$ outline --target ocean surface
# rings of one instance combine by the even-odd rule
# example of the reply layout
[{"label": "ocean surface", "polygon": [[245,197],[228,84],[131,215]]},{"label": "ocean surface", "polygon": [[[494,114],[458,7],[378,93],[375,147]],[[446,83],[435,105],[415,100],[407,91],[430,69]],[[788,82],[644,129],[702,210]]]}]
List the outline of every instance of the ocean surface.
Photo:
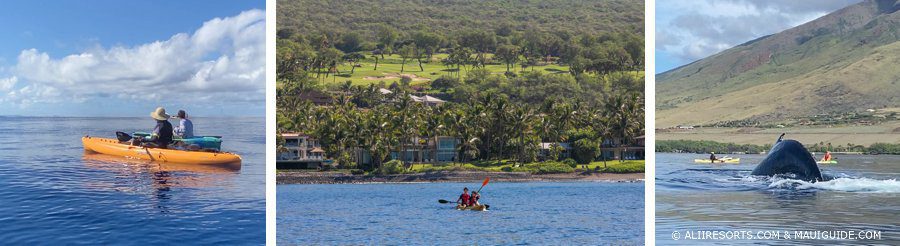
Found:
[{"label": "ocean surface", "polygon": [[147,117],[135,118],[90,118],[0,117],[0,241],[8,245],[51,245],[74,244],[101,245],[205,245],[214,244],[237,245],[259,245],[265,243],[265,118],[193,118],[196,135],[223,135],[222,149],[242,155],[243,161],[239,169],[192,165],[159,163],[95,154],[85,153],[80,138],[85,135],[115,138],[115,131],[150,131],[156,123]]},{"label": "ocean surface", "polygon": [[457,211],[452,204],[437,203],[439,199],[455,201],[465,187],[477,190],[481,183],[346,184],[328,185],[277,185],[277,244],[282,245],[599,245],[603,244],[630,245],[644,245],[644,183],[617,183],[595,182],[562,183],[546,182],[514,183],[489,183],[482,191],[481,203],[490,205],[490,211]]},{"label": "ocean surface", "polygon": [[[823,175],[830,176],[832,180],[812,183],[783,177],[770,177],[750,176],[751,171],[766,155],[732,155],[741,158],[741,164],[694,164],[693,159],[705,158],[709,155],[658,153],[656,157],[656,239],[659,244],[674,244],[695,245],[699,243],[806,245],[863,244],[890,244],[897,245],[900,241],[900,183],[896,180],[900,174],[900,156],[882,155],[835,155],[839,163],[819,165]],[[685,240],[686,233],[692,233],[693,238],[704,231],[715,231],[719,233],[749,231],[752,239],[745,237],[719,240],[721,235],[713,240]],[[874,232],[880,232],[880,239],[875,239]],[[847,235],[850,230],[853,237]],[[674,240],[677,235],[681,240]]]}]

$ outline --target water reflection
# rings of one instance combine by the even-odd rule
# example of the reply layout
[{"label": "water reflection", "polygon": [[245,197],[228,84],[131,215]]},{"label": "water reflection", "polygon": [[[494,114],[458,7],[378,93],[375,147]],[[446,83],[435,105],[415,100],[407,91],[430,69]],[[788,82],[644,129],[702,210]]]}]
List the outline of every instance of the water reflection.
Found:
[{"label": "water reflection", "polygon": [[85,166],[89,168],[112,173],[115,177],[111,183],[102,183],[110,180],[101,180],[91,181],[86,186],[103,190],[113,190],[127,193],[148,195],[160,211],[164,213],[168,212],[164,201],[172,198],[171,190],[181,188],[200,188],[214,186],[240,173],[240,164],[234,165],[198,165],[149,161],[101,154],[85,151],[82,159]]}]

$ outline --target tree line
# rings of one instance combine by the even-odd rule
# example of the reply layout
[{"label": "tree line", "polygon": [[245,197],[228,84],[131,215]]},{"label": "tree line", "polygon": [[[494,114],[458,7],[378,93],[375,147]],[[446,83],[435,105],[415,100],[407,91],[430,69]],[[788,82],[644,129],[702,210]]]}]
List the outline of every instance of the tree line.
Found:
[{"label": "tree line", "polygon": [[[575,34],[564,32],[546,32],[535,29],[520,31],[510,31],[499,35],[494,32],[474,29],[445,34],[428,30],[402,31],[385,24],[375,25],[375,30],[368,37],[360,32],[303,34],[287,29],[279,30],[277,38],[278,69],[280,77],[299,70],[313,71],[317,77],[337,73],[338,66],[347,63],[354,64],[364,59],[372,59],[375,63],[374,70],[378,70],[378,63],[388,55],[398,54],[402,59],[401,73],[408,61],[416,61],[420,71],[424,71],[422,63],[429,60],[437,53],[449,54],[442,62],[448,68],[455,68],[457,72],[470,68],[483,68],[490,62],[505,64],[508,73],[519,65],[523,71],[528,67],[550,64],[568,65],[570,74],[577,75],[585,73],[608,74],[617,71],[642,71],[644,64],[644,43],[643,36],[635,33],[621,32],[594,34]],[[356,66],[351,66],[351,74]]]},{"label": "tree line", "polygon": [[[468,100],[455,103],[449,102],[439,106],[428,106],[414,101],[402,90],[388,94],[379,93],[377,85],[346,85],[330,107],[318,107],[298,96],[306,91],[317,90],[316,79],[308,78],[300,80],[281,80],[277,98],[279,132],[303,132],[318,139],[328,155],[343,167],[374,169],[389,159],[390,152],[400,152],[404,146],[423,146],[424,142],[414,143],[419,136],[422,141],[438,136],[451,136],[460,140],[456,150],[460,162],[491,160],[510,160],[528,164],[537,160],[541,142],[572,142],[576,162],[587,163],[600,157],[599,148],[602,140],[618,138],[628,140],[643,134],[643,97],[637,93],[611,95],[605,98],[602,105],[584,103],[577,100],[549,99],[540,104],[518,103],[510,99],[508,95],[495,92],[480,93]],[[372,157],[374,162],[372,166],[356,166],[353,160],[356,149],[366,150]],[[558,158],[560,149],[553,148],[551,155]]]},{"label": "tree line", "polygon": [[[769,144],[764,145],[723,143],[712,141],[678,140],[656,140],[656,150],[659,152],[670,152],[693,153],[707,154],[711,152],[720,153],[725,153],[742,152],[752,154],[766,152],[773,146]],[[816,152],[823,153],[827,151],[838,152],[858,152],[868,154],[891,154],[896,155],[900,154],[900,144],[882,143],[875,143],[869,146],[858,145],[850,143],[834,145],[831,143],[820,142],[804,146],[811,152]]]},{"label": "tree line", "polygon": [[297,33],[343,33],[356,32],[363,36],[370,36],[379,24],[388,24],[399,30],[414,30],[427,29],[440,33],[454,33],[464,30],[478,29],[488,31],[500,36],[506,36],[511,32],[532,29],[548,32],[582,33],[627,32],[643,36],[644,32],[644,0],[614,0],[594,1],[572,0],[543,1],[539,0],[491,0],[469,1],[447,0],[368,0],[346,1],[298,0],[279,0],[276,16],[279,29],[290,30]]}]

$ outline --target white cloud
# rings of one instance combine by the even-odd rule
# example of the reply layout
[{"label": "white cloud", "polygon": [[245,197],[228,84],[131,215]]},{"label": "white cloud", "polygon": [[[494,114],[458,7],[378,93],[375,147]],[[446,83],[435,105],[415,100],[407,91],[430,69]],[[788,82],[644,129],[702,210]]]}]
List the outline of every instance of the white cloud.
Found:
[{"label": "white cloud", "polygon": [[7,100],[21,103],[36,102],[54,102],[40,98],[50,97],[61,101],[81,101],[98,97],[113,97],[125,99],[150,101],[161,100],[184,102],[201,102],[205,100],[236,101],[263,101],[265,97],[265,15],[263,10],[249,10],[234,16],[209,20],[192,34],[178,33],[165,40],[130,46],[99,47],[76,54],[55,58],[37,49],[22,50],[18,57],[17,64],[10,69],[12,82],[0,79],[0,90],[6,88],[8,92],[19,82],[21,88],[5,94]]},{"label": "white cloud", "polygon": [[4,92],[12,90],[18,81],[18,79],[15,75],[11,77],[5,78],[0,78],[0,92]]},{"label": "white cloud", "polygon": [[795,0],[791,1],[773,0],[725,0],[683,1],[661,0],[657,2],[657,29],[656,49],[672,54],[681,64],[700,59],[753,39],[778,32],[813,20],[836,10],[858,2],[861,0]]}]

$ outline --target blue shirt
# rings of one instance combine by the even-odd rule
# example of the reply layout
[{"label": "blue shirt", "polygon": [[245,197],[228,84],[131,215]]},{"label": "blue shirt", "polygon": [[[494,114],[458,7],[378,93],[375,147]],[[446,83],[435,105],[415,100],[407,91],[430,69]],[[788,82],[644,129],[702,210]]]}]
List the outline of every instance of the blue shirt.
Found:
[{"label": "blue shirt", "polygon": [[176,135],[182,138],[193,138],[194,136],[193,131],[193,127],[192,122],[188,119],[181,119],[180,121],[180,125],[174,129],[175,135]]}]

